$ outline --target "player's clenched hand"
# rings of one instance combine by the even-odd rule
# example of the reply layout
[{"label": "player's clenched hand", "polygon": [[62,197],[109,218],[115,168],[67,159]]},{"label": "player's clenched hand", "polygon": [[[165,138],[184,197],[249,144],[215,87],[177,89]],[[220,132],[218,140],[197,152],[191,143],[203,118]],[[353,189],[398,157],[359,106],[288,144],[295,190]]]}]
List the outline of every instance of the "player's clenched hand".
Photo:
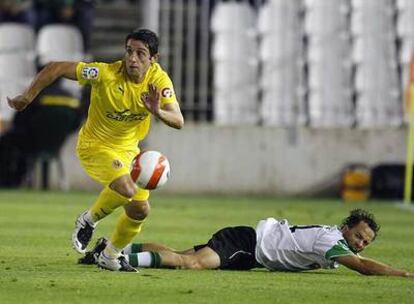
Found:
[{"label": "player's clenched hand", "polygon": [[30,101],[23,95],[18,95],[17,97],[11,98],[7,97],[7,99],[9,106],[17,111],[21,111],[25,109],[30,103]]},{"label": "player's clenched hand", "polygon": [[149,92],[143,96],[141,98],[144,104],[148,111],[149,111],[156,116],[159,112],[160,108],[160,102],[161,96],[160,92],[156,87],[155,85],[151,84],[149,86]]}]

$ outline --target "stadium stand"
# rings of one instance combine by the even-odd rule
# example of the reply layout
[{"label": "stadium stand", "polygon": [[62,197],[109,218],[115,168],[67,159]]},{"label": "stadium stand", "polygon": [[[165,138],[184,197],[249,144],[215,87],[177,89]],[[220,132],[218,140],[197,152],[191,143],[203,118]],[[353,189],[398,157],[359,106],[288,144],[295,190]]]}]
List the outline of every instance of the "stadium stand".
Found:
[{"label": "stadium stand", "polygon": [[[80,30],[76,26],[61,24],[50,24],[41,28],[37,36],[36,51],[38,63],[40,67],[45,65],[51,61],[60,61],[64,60],[71,61],[80,61],[86,59],[86,55],[84,52],[84,44]],[[63,78],[62,87],[70,91],[74,97],[80,98],[81,92],[81,88],[77,83]]]},{"label": "stadium stand", "polygon": [[[34,101],[34,105],[24,112],[15,114],[7,105],[6,97],[20,94],[27,86],[34,76],[37,70],[37,62],[41,68],[50,61],[59,60],[82,60],[85,56],[82,36],[78,28],[74,26],[61,24],[52,24],[42,27],[36,37],[34,30],[25,24],[3,23],[0,26],[0,77],[1,119],[3,124],[9,127],[2,129],[1,144],[1,159],[6,177],[2,176],[0,186],[17,186],[26,181],[33,183],[33,176],[40,175],[42,188],[47,189],[48,183],[49,162],[56,161],[62,180],[60,184],[61,189],[67,188],[62,162],[60,155],[60,149],[66,137],[77,128],[80,122],[81,113],[79,103],[81,96],[81,87],[75,82],[64,79],[52,86],[50,90],[46,90],[39,96],[46,96],[51,95],[58,102],[58,106],[47,104],[43,105],[41,101]],[[77,107],[63,105],[59,104],[68,99],[77,101]],[[41,167],[40,174],[32,170]],[[47,132],[50,136],[44,136]]]},{"label": "stadium stand", "polygon": [[20,92],[34,74],[36,69],[34,61],[35,55],[35,42],[36,36],[32,27],[26,24],[10,22],[0,23],[0,111],[0,121],[5,129],[15,112],[7,106],[6,97]]},{"label": "stadium stand", "polygon": [[149,13],[137,8],[137,4],[133,4],[126,1],[101,1],[96,2],[95,9],[95,13],[93,25],[93,30],[91,34],[90,48],[90,52],[96,60],[111,61],[119,58],[124,53],[123,44],[125,34],[138,27],[141,19],[139,13],[146,14]]},{"label": "stadium stand", "polygon": [[43,27],[39,30],[36,47],[37,54],[40,65],[45,65],[48,61],[68,60],[72,60],[74,61],[81,60],[85,57],[82,36],[78,28],[72,25],[56,24],[51,24]]},{"label": "stadium stand", "polygon": [[258,98],[258,88],[257,84],[258,66],[258,50],[256,24],[255,14],[252,8],[246,3],[229,2],[218,3],[212,15],[211,28],[215,35],[212,47],[212,59],[214,63],[214,85],[215,89],[214,108],[215,123],[220,124],[238,124],[242,123],[253,124],[257,124],[259,115],[256,102]]},{"label": "stadium stand", "polygon": [[389,0],[369,1],[353,0],[351,2],[353,11],[352,15],[351,28],[354,39],[353,52],[353,59],[355,63],[355,75],[354,84],[356,91],[356,115],[357,125],[362,128],[370,128],[400,126],[402,122],[401,95],[401,90],[398,72],[396,33],[394,23],[395,12],[394,1]]},{"label": "stadium stand", "polygon": [[19,23],[11,23],[0,23],[0,53],[9,52],[21,52],[30,53],[34,54],[35,50],[35,42],[36,36],[33,28],[27,24]]},{"label": "stadium stand", "polygon": [[35,63],[32,57],[25,53],[0,53],[0,77],[5,78],[15,78],[13,79],[29,78],[34,76],[36,71],[36,67]]},{"label": "stadium stand", "polygon": [[352,98],[352,65],[350,56],[351,42],[348,26],[349,5],[346,0],[336,1],[322,0],[320,1],[308,0],[304,2],[306,7],[305,24],[308,44],[307,49],[309,97],[309,108],[310,126],[315,127],[348,127],[354,124]]},{"label": "stadium stand", "polygon": [[20,93],[30,82],[36,71],[36,66],[32,54],[21,52],[12,53],[8,52],[6,53],[0,52],[0,93],[1,91],[0,100],[0,110],[2,123],[7,126],[11,120],[15,112],[8,106],[6,98],[8,96],[14,96]]},{"label": "stadium stand", "polygon": [[409,64],[414,48],[414,25],[412,16],[414,15],[414,2],[409,0],[396,0],[397,14],[397,35],[400,42],[400,50],[399,54],[400,70],[401,87],[403,91],[407,85],[409,72]]},{"label": "stadium stand", "polygon": [[[259,97],[255,105],[260,108],[258,121],[264,124],[279,126],[300,125],[308,123],[313,127],[333,127],[348,128],[356,125],[361,128],[396,127],[402,125],[402,94],[408,73],[407,66],[414,48],[414,29],[411,17],[414,13],[414,1],[404,0],[342,0],[338,1],[320,0],[300,0],[296,1],[270,0],[258,5],[257,26],[249,29],[251,33],[258,31],[259,53],[259,81],[256,83],[249,81],[252,87],[257,85]],[[223,45],[224,35],[217,30],[216,20],[242,29],[242,23],[238,20],[234,8],[235,17],[217,18],[218,9],[231,4],[218,1],[211,25],[213,36],[221,43],[212,45],[212,62],[214,69],[214,109],[216,122],[220,121],[220,117],[231,116],[231,107],[226,107],[226,100],[221,101],[222,95],[220,84],[227,75],[221,61],[217,60],[218,48],[225,48],[229,54],[237,52],[236,42],[232,42],[231,46]],[[248,1],[241,1],[230,5],[249,7]],[[239,54],[247,56],[242,49]],[[245,21],[252,17],[244,17]],[[243,72],[249,70],[241,68]]]},{"label": "stadium stand", "polygon": [[302,11],[302,7],[299,1],[279,0],[273,0],[264,5],[259,11],[258,18],[258,27],[260,35],[260,59],[262,66],[260,80],[260,90],[262,91],[261,116],[264,125],[285,126],[302,125],[307,121],[304,99],[306,91],[304,80],[304,48],[303,39],[304,35],[302,21],[300,17]]},{"label": "stadium stand", "polygon": [[[226,1],[199,2],[190,6],[184,2],[166,1],[160,10],[161,63],[173,74],[184,112],[190,120],[211,120],[211,111],[217,124],[261,123],[276,126],[309,125],[315,127],[348,127],[355,124],[367,128],[400,126],[402,122],[401,98],[407,75],[407,65],[414,47],[414,29],[411,16],[414,12],[413,0],[342,0],[338,1],[308,0]],[[141,25],[136,7],[144,2],[87,0],[88,5],[95,4],[95,13],[90,52],[99,60],[112,60],[122,55],[122,40],[125,33]],[[34,31],[25,24],[0,23],[0,52],[19,49],[34,50]],[[70,51],[72,59],[81,60],[83,51],[78,48]],[[49,55],[47,59],[37,46],[42,63],[60,58]],[[232,97],[230,92],[244,90],[245,94],[233,93],[242,97]],[[205,33],[206,26],[211,29],[212,37]],[[3,33],[14,32],[8,39]],[[196,23],[191,31],[191,20]],[[376,67],[374,61],[381,62]],[[40,31],[38,42],[42,39]]]}]

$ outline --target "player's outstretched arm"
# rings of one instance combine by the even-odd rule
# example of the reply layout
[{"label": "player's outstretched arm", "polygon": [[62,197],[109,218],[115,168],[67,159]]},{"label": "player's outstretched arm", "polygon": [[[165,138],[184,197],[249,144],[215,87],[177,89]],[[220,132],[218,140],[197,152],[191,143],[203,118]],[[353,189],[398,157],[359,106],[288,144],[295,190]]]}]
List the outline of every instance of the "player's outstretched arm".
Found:
[{"label": "player's outstretched arm", "polygon": [[343,256],[335,258],[337,262],[347,267],[348,268],[358,272],[365,275],[379,275],[394,276],[409,277],[414,278],[414,273],[409,272],[404,270],[396,269],[390,266],[380,262],[370,259],[354,255],[355,256]]},{"label": "player's outstretched arm", "polygon": [[178,103],[171,103],[164,105],[161,109],[160,104],[161,94],[153,84],[149,84],[149,94],[141,99],[142,100],[146,108],[155,116],[169,126],[177,129],[181,129],[184,124],[184,119],[182,114]]},{"label": "player's outstretched arm", "polygon": [[18,111],[24,110],[35,98],[43,89],[51,84],[60,77],[64,77],[70,79],[77,80],[76,71],[77,62],[50,62],[39,72],[24,93],[13,98],[7,97],[8,103],[10,107]]}]

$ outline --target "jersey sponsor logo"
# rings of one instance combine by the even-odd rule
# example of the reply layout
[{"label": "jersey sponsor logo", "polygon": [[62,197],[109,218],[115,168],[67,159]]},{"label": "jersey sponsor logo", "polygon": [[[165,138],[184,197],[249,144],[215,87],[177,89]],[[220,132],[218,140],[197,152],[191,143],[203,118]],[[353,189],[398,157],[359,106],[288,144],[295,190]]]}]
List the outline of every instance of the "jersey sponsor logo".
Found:
[{"label": "jersey sponsor logo", "polygon": [[82,70],[82,78],[90,80],[97,79],[99,74],[99,69],[96,67],[84,67]]},{"label": "jersey sponsor logo", "polygon": [[162,88],[161,94],[163,97],[170,98],[174,95],[174,91],[170,88],[164,88],[163,90]]},{"label": "jersey sponsor logo", "polygon": [[119,160],[115,159],[114,161],[113,159],[112,166],[114,169],[119,169],[123,167],[123,163]]},{"label": "jersey sponsor logo", "polygon": [[120,112],[116,111],[112,112],[108,112],[106,113],[106,117],[117,121],[130,122],[137,121],[141,121],[147,118],[149,114],[147,112],[133,113],[128,109]]}]

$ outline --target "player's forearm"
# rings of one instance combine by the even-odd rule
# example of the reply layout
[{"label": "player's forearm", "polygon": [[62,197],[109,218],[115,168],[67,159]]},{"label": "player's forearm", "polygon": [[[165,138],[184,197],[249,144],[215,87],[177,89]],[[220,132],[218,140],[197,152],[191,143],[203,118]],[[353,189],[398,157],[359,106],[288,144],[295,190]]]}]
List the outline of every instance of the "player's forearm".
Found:
[{"label": "player's forearm", "polygon": [[60,67],[58,62],[51,62],[44,67],[36,76],[29,86],[23,94],[25,98],[29,103],[33,101],[40,92],[45,88],[51,84],[56,80],[63,75],[63,71]]},{"label": "player's forearm", "polygon": [[379,262],[374,260],[368,259],[365,258],[362,263],[363,267],[359,270],[358,271],[363,274],[366,275],[381,275],[392,276],[411,277],[414,275],[413,274],[409,272],[404,270],[396,269],[388,265]]},{"label": "player's forearm", "polygon": [[158,113],[154,115],[163,122],[167,125],[171,127],[176,129],[180,129],[182,128],[184,124],[184,120],[181,114],[182,113],[171,112],[173,111],[168,111],[160,109]]}]

